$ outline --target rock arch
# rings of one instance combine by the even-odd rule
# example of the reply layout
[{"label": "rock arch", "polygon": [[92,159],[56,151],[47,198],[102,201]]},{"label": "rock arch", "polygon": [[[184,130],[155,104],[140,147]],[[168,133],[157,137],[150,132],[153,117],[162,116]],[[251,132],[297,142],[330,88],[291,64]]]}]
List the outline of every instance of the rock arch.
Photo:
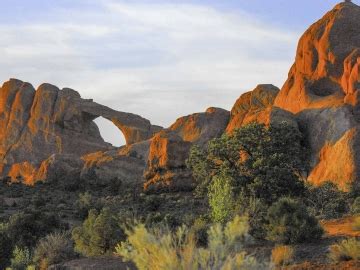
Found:
[{"label": "rock arch", "polygon": [[112,109],[108,107],[97,103],[91,100],[82,100],[80,105],[80,109],[85,118],[88,118],[89,120],[93,120],[100,116],[113,122],[115,126],[117,126],[124,136],[127,144],[128,145],[143,141],[148,139],[152,137],[154,133],[160,131],[163,127],[152,125],[150,121],[140,116],[135,114],[117,111]]}]

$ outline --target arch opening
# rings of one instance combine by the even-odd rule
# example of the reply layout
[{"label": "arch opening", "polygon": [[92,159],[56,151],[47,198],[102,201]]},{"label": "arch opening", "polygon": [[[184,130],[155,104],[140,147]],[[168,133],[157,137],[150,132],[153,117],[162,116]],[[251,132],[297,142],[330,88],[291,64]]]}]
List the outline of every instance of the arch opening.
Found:
[{"label": "arch opening", "polygon": [[100,116],[94,120],[99,129],[101,137],[103,138],[105,142],[109,143],[116,147],[120,147],[121,146],[126,145],[125,137],[124,136],[120,129],[113,123],[109,120]]}]

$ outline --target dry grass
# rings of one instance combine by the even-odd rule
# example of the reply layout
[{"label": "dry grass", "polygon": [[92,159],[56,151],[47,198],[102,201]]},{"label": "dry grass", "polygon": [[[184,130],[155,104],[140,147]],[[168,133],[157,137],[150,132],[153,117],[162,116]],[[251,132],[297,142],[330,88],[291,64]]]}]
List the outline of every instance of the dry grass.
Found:
[{"label": "dry grass", "polygon": [[358,217],[355,217],[353,222],[352,225],[353,230],[359,232],[360,230],[360,216],[356,216]]},{"label": "dry grass", "polygon": [[350,238],[344,240],[337,244],[331,246],[330,249],[329,257],[331,260],[336,262],[354,260],[360,260],[360,241],[355,238]]},{"label": "dry grass", "polygon": [[288,265],[293,261],[294,255],[294,249],[290,246],[283,245],[273,248],[271,255],[271,259],[272,263],[276,266],[283,266]]},{"label": "dry grass", "polygon": [[260,265],[256,263],[255,259],[244,252],[242,242],[247,235],[248,227],[246,218],[237,217],[224,227],[218,224],[212,225],[208,231],[208,248],[201,248],[196,245],[195,237],[191,230],[186,227],[180,227],[174,234],[166,230],[148,230],[143,224],[139,224],[126,232],[128,236],[128,241],[120,244],[116,247],[116,255],[122,256],[126,261],[133,261],[139,270],[176,270],[199,269],[229,270],[242,269],[261,269]]}]

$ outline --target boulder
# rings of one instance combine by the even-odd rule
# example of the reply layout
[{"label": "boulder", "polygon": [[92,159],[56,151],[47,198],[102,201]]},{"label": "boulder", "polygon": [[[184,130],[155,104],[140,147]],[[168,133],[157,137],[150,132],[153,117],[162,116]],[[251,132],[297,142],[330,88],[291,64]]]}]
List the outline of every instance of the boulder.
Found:
[{"label": "boulder", "polygon": [[268,125],[270,122],[271,114],[273,106],[274,101],[279,91],[279,90],[276,86],[269,84],[263,84],[258,86],[253,90],[245,93],[241,95],[234,105],[231,111],[230,121],[227,126],[226,131],[229,133],[238,128],[251,122],[258,122],[263,123]]},{"label": "boulder", "polygon": [[204,113],[197,113],[179,118],[176,122],[169,127],[169,130],[173,131],[185,141],[193,143],[200,145],[204,145],[210,140],[217,137],[221,136],[226,128],[229,120],[230,115],[229,111],[219,108],[212,107],[207,109]]}]

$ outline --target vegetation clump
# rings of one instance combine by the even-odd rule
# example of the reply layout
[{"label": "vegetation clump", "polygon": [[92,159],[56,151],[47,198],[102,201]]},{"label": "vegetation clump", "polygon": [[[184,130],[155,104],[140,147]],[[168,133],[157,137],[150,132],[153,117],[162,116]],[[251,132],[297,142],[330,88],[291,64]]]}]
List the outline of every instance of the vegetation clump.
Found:
[{"label": "vegetation clump", "polygon": [[70,237],[69,233],[59,232],[55,232],[57,233],[52,233],[39,240],[34,252],[34,262],[38,265],[42,266],[43,268],[50,265],[60,263],[65,261],[76,257],[73,247],[73,242]]},{"label": "vegetation clump", "polygon": [[309,213],[304,205],[292,199],[287,198],[283,198],[272,205],[269,209],[267,218],[269,223],[267,227],[267,239],[276,242],[274,243],[291,244],[315,241],[321,238],[323,231],[316,218]]},{"label": "vegetation clump", "polygon": [[123,257],[125,260],[134,262],[138,269],[142,270],[159,269],[157,270],[206,269],[261,269],[261,267],[254,258],[246,254],[243,249],[243,243],[247,236],[248,226],[246,218],[237,216],[224,226],[217,224],[211,226],[208,231],[208,243],[207,247],[198,247],[192,230],[184,226],[180,227],[173,233],[168,230],[154,229],[150,230],[143,224],[138,224],[125,231],[128,237],[126,242],[119,243],[116,248],[116,254]]},{"label": "vegetation clump", "polygon": [[349,238],[351,239],[347,239],[343,240],[339,243],[331,246],[330,249],[329,257],[331,260],[336,262],[354,260],[360,260],[360,241],[355,238]]},{"label": "vegetation clump", "polygon": [[72,237],[75,243],[75,250],[81,254],[85,256],[98,256],[106,254],[112,252],[117,242],[123,239],[124,235],[122,230],[119,226],[119,222],[115,215],[111,212],[109,208],[104,208],[99,212],[94,209],[90,210],[87,218],[82,225],[75,228],[72,232]]}]

